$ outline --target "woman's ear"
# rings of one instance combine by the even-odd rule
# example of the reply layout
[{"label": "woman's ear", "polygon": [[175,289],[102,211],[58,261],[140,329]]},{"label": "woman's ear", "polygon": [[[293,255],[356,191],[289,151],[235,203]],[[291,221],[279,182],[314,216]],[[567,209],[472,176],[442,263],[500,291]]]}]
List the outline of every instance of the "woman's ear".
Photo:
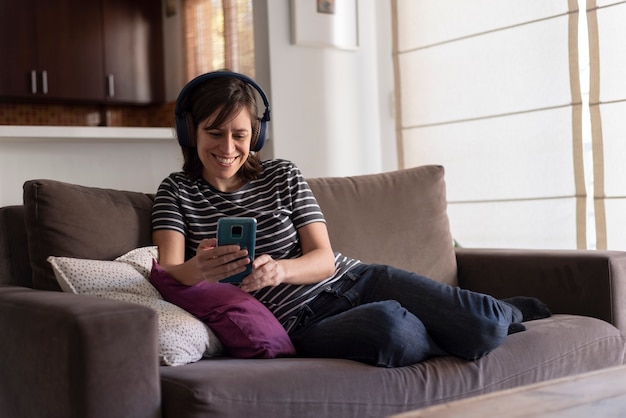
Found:
[{"label": "woman's ear", "polygon": [[258,142],[260,131],[260,119],[257,118],[252,120],[252,132],[250,145],[250,149],[251,151],[255,149]]}]

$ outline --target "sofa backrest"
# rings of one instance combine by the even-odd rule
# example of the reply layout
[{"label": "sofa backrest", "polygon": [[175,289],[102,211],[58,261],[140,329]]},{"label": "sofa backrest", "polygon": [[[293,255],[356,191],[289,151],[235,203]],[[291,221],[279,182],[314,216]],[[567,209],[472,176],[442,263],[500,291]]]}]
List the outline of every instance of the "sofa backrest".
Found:
[{"label": "sofa backrest", "polygon": [[49,255],[102,260],[112,260],[135,248],[151,245],[151,225],[150,216],[153,199],[151,195],[142,193],[82,186],[51,180],[34,180],[24,183],[24,196],[25,218],[29,252],[33,274],[33,287],[40,289],[60,290],[47,259]]},{"label": "sofa backrest", "polygon": [[[446,198],[443,166],[424,166],[386,173],[359,176],[309,179],[309,183],[326,217],[333,248],[349,256],[370,263],[384,263],[416,272],[449,284],[456,284],[456,260],[446,210]],[[135,248],[151,244],[151,228],[150,217],[153,195],[144,193],[88,187],[51,180],[34,180],[24,183],[24,205],[0,209],[0,220],[3,230],[0,242],[0,282],[30,286],[28,276],[32,266],[32,286],[39,289],[60,290],[47,259],[49,255],[105,260],[111,260]]]},{"label": "sofa backrest", "polygon": [[32,273],[28,251],[27,238],[24,221],[24,207],[19,205],[0,208],[0,284],[17,285],[19,286],[32,287]]},{"label": "sofa backrest", "polygon": [[307,180],[326,218],[333,249],[351,257],[370,263],[386,264],[412,271],[448,284],[457,285],[457,268],[453,240],[450,234],[443,166],[430,165],[383,173],[350,177],[321,178]]}]

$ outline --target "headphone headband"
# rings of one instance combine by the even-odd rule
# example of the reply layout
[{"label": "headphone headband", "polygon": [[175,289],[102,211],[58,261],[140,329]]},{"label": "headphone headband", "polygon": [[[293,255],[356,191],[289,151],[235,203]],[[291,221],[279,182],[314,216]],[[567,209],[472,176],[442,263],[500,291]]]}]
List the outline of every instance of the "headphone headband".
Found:
[{"label": "headphone headband", "polygon": [[179,143],[183,147],[191,147],[190,133],[188,132],[187,117],[187,113],[184,108],[183,104],[188,95],[198,86],[211,79],[227,77],[231,77],[239,79],[254,88],[259,94],[264,104],[265,108],[263,115],[259,120],[259,125],[258,134],[255,146],[250,150],[256,152],[261,150],[265,143],[268,135],[268,128],[267,124],[270,120],[270,106],[267,97],[261,87],[249,77],[239,73],[228,71],[215,71],[197,76],[185,85],[181,91],[177,99],[174,112],[175,116],[175,126]]}]

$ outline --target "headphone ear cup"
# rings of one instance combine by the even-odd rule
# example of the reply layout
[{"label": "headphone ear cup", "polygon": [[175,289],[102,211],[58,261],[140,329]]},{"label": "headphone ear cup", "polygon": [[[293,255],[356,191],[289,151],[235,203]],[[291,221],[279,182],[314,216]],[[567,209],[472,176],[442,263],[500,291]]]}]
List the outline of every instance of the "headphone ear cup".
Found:
[{"label": "headphone ear cup", "polygon": [[266,141],[268,134],[268,126],[267,121],[263,120],[259,120],[259,123],[255,126],[257,127],[255,131],[256,137],[256,142],[254,146],[251,150],[256,152],[260,151],[263,147]]},{"label": "headphone ear cup", "polygon": [[175,121],[175,127],[178,141],[181,147],[190,147],[190,140],[188,126],[188,119],[184,113],[182,114],[176,114]]}]

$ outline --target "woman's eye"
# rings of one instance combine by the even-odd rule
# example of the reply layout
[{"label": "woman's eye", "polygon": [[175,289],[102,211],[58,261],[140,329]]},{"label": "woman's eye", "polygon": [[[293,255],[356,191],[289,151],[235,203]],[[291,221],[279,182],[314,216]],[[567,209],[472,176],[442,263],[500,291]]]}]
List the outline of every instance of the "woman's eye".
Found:
[{"label": "woman's eye", "polygon": [[[209,137],[213,138],[218,139],[225,137],[223,136],[230,135],[221,131],[215,130],[205,130],[205,131]],[[247,133],[233,133],[231,137],[235,140],[243,140],[247,139],[248,135]]]}]

